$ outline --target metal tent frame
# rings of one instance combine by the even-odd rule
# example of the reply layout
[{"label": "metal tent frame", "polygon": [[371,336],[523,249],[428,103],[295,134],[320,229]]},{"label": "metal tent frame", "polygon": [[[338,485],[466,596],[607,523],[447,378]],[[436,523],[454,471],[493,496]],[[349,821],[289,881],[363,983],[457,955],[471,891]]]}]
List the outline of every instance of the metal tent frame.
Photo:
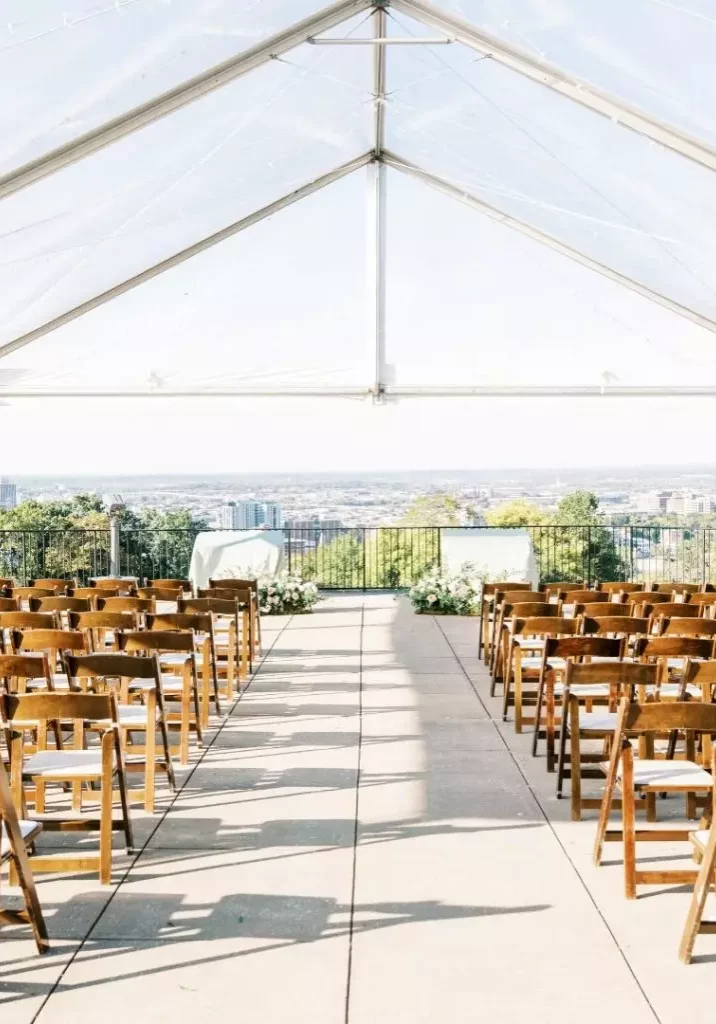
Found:
[{"label": "metal tent frame", "polygon": [[[716,386],[621,387],[608,385],[591,387],[513,387],[472,385],[428,388],[395,386],[386,381],[385,350],[387,173],[389,168],[416,179],[715,334],[716,321],[684,305],[493,206],[385,148],[386,53],[388,45],[430,45],[458,42],[563,96],[712,171],[716,171],[716,149],[598,89],[559,68],[522,51],[421,0],[338,0],[280,33],[1,177],[0,201],[184,107],[304,43],[371,46],[373,53],[373,126],[371,150],[310,181],[295,190],[49,320],[30,331],[0,345],[1,359],[356,171],[366,168],[371,242],[369,256],[371,346],[374,353],[374,380],[366,387],[261,387],[125,389],[0,387],[1,398],[278,397],[372,397],[378,403],[392,397],[492,397],[715,396]],[[391,8],[442,34],[437,38],[387,36],[387,12]],[[330,39],[320,35],[363,12],[371,13],[372,38]]]}]

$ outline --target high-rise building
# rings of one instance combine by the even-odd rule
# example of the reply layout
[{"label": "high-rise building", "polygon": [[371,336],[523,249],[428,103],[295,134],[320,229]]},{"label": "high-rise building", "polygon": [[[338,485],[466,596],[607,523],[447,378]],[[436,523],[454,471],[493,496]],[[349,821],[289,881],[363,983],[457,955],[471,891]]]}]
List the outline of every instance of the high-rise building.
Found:
[{"label": "high-rise building", "polygon": [[274,529],[281,528],[283,521],[282,509],[279,503],[263,503],[251,500],[226,502],[221,508],[221,529],[255,529],[267,527]]},{"label": "high-rise building", "polygon": [[11,509],[17,507],[17,484],[4,478],[0,480],[0,508],[5,509]]}]

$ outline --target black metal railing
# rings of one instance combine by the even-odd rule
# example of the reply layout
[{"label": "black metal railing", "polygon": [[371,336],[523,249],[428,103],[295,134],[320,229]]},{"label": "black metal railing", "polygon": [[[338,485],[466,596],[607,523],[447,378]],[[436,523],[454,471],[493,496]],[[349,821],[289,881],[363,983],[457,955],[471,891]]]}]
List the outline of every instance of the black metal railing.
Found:
[{"label": "black metal railing", "polygon": [[[652,583],[672,580],[703,584],[716,581],[716,528],[645,525],[550,525],[527,527],[532,538],[540,581],[620,580]],[[188,576],[196,530],[121,530],[114,534],[114,549],[111,529],[67,531],[29,530],[0,530],[0,575],[26,583],[27,579],[55,576],[74,577],[84,583],[90,577],[117,573],[147,578]],[[442,565],[444,529],[439,527],[317,527],[309,529],[283,529],[285,567],[327,589],[401,589],[412,585],[429,568]]]}]

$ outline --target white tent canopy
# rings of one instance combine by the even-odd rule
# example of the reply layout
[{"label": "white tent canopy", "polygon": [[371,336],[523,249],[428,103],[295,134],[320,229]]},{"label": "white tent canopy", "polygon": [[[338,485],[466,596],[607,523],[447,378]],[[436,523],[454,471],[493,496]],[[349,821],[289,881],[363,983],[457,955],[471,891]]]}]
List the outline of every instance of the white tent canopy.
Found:
[{"label": "white tent canopy", "polygon": [[706,0],[674,5],[661,0],[605,1],[598,6],[490,0],[340,0],[321,8],[319,0],[95,0],[38,0],[32,7],[10,0],[7,24],[0,29],[0,88],[15,99],[0,110],[0,397],[83,395],[330,395],[671,394],[716,393],[716,136],[713,120],[716,18]]}]

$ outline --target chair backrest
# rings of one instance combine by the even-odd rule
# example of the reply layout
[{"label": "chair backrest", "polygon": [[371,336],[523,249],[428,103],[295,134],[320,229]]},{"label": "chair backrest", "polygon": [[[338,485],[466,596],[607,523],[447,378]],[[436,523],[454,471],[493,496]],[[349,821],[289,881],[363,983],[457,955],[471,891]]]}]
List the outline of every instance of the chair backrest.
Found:
[{"label": "chair backrest", "polygon": [[629,688],[658,685],[660,669],[657,664],[643,664],[625,661],[603,662],[587,662],[579,663],[568,659],[564,680],[566,689],[583,685],[608,684],[617,688]]},{"label": "chair backrest", "polygon": [[20,690],[24,689],[23,685],[27,680],[40,678],[44,680],[47,688],[51,688],[51,675],[48,656],[44,653],[40,655],[24,655],[20,654],[0,655],[0,679],[4,680],[7,689],[12,690],[11,680],[20,680]]},{"label": "chair backrest", "polygon": [[155,598],[142,598],[134,596],[111,596],[109,597],[99,597],[96,602],[98,611],[113,612],[154,613],[156,605]]},{"label": "chair backrest", "polygon": [[89,611],[91,608],[91,600],[87,598],[82,598],[62,596],[54,596],[56,597],[36,598],[30,598],[30,611],[49,612]]},{"label": "chair backrest", "polygon": [[578,635],[565,637],[553,637],[546,640],[544,651],[544,657],[547,662],[551,658],[572,658],[589,657],[612,658],[618,659],[623,657],[625,646],[625,640],[613,638]]},{"label": "chair backrest", "polygon": [[[686,701],[650,702],[638,704],[624,700],[620,707],[616,733],[619,737],[627,733],[670,733],[680,731],[716,735],[716,704],[696,701]],[[620,745],[615,740],[615,749]]]},{"label": "chair backrest", "polygon": [[648,618],[616,615],[618,616],[606,615],[597,617],[583,617],[581,622],[583,635],[604,636],[613,635],[627,637],[643,635],[648,635],[652,621]]},{"label": "chair backrest", "polygon": [[84,652],[88,651],[86,639],[83,633],[71,630],[54,629],[13,630],[11,634],[12,645],[15,653],[28,652],[46,652],[50,657],[52,665],[61,651],[80,651]]},{"label": "chair backrest", "polygon": [[606,616],[611,617],[631,615],[631,609],[629,605],[605,601],[599,602],[589,602],[582,604],[576,604],[574,607],[574,616],[582,615],[589,617],[601,617]]},{"label": "chair backrest", "polygon": [[72,629],[79,630],[87,629],[132,630],[137,630],[137,613],[126,611],[106,611],[88,610],[90,611],[71,612],[69,618]]},{"label": "chair backrest", "polygon": [[611,593],[587,589],[583,589],[574,591],[569,594],[568,601],[571,604],[577,604],[598,603],[603,604],[609,602],[611,598]]},{"label": "chair backrest", "polygon": [[698,591],[691,594],[689,600],[689,605],[710,606],[716,604],[716,592],[707,591],[709,592]]},{"label": "chair backrest", "polygon": [[68,676],[74,680],[90,678],[145,679],[159,679],[161,672],[157,655],[139,658],[131,654],[109,652],[105,653],[89,654],[78,656],[68,655],[65,660]]},{"label": "chair backrest", "polygon": [[523,590],[531,590],[533,584],[508,581],[492,581],[483,583],[483,595],[489,595],[493,594],[497,591],[504,591],[508,588],[510,591]]},{"label": "chair backrest", "polygon": [[199,597],[191,598],[181,599],[179,603],[179,612],[184,614],[199,613],[211,613],[222,616],[228,616],[235,617],[237,613],[237,602],[232,599],[226,599],[211,597]]},{"label": "chair backrest", "polygon": [[596,589],[610,594],[617,593],[629,593],[633,591],[639,591],[644,589],[644,585],[640,583],[617,581],[610,581],[606,582],[599,582]]},{"label": "chair backrest", "polygon": [[174,590],[179,589],[186,593],[191,593],[193,588],[191,581],[187,579],[177,578],[167,578],[165,579],[147,579],[146,584],[147,588],[166,589]]},{"label": "chair backrest", "polygon": [[18,719],[26,729],[28,724],[71,719],[102,722],[117,721],[116,704],[113,694],[91,694],[76,692],[52,692],[48,693],[3,696],[2,700],[5,720],[11,723]]},{"label": "chair backrest", "polygon": [[565,582],[556,581],[543,584],[541,589],[546,592],[550,591],[555,592],[570,593],[587,589],[584,581],[578,582]]},{"label": "chair backrest", "polygon": [[10,597],[0,597],[0,612],[15,611],[20,611],[19,601]]},{"label": "chair backrest", "polygon": [[635,656],[645,661],[654,658],[688,658],[709,659],[714,656],[714,640],[707,638],[683,636],[658,636],[656,637],[644,637],[638,640],[635,646]]},{"label": "chair backrest", "polygon": [[[514,604],[518,602],[525,603],[529,602],[536,603],[548,603],[546,595],[543,591],[520,590],[516,591],[505,591],[503,599],[505,603]],[[234,590],[247,588],[241,588],[233,587]]]},{"label": "chair backrest", "polygon": [[138,581],[136,577],[129,577],[125,578],[119,577],[99,577],[89,579],[90,586],[103,590],[109,589],[115,591],[120,594],[132,595],[136,592]]},{"label": "chair backrest", "polygon": [[54,613],[46,612],[13,611],[9,612],[0,612],[0,629],[52,629],[56,627],[57,620]]},{"label": "chair backrest", "polygon": [[640,605],[646,603],[653,605],[661,603],[666,603],[671,602],[671,594],[659,592],[643,590],[630,592],[628,596],[628,603],[634,605]]},{"label": "chair backrest", "polygon": [[194,632],[211,634],[213,630],[213,621],[210,613],[191,612],[193,613],[180,612],[176,613],[166,613],[147,616],[147,629],[152,630],[178,630],[182,631],[189,630]]},{"label": "chair backrest", "polygon": [[711,696],[716,685],[716,659],[698,660],[687,659],[684,667],[683,680],[685,684],[695,684],[711,688]]},{"label": "chair backrest", "polygon": [[16,587],[12,588],[12,593],[8,595],[21,602],[27,602],[32,598],[44,598],[56,596],[56,591],[47,588],[31,587]]},{"label": "chair backrest", "polygon": [[238,589],[224,589],[211,587],[213,588],[197,588],[197,596],[204,598],[213,598],[221,600],[228,600],[241,605],[250,605],[252,598],[252,593],[249,589],[244,590]]},{"label": "chair backrest", "polygon": [[661,636],[675,636],[716,637],[716,620],[698,617],[660,617],[656,620]]},{"label": "chair backrest", "polygon": [[674,594],[672,593],[692,595],[700,590],[700,585],[696,584],[680,582],[663,582],[652,585],[652,590],[661,593]]},{"label": "chair backrest", "polygon": [[94,601],[112,596],[119,595],[119,590],[115,588],[95,587],[90,586],[88,587],[76,587],[71,590],[71,596],[79,598],[88,598]]},{"label": "chair backrest", "polygon": [[641,606],[645,613],[652,614],[657,622],[661,618],[669,618],[673,617],[686,618],[695,618],[699,616],[700,609],[699,606],[692,605],[681,602],[672,602],[663,602],[653,606],[648,601]]},{"label": "chair backrest", "polygon": [[129,653],[179,652],[194,653],[194,634],[190,631],[182,632],[178,631],[158,630],[120,633],[117,637],[120,650]]},{"label": "chair backrest", "polygon": [[54,592],[58,594],[64,594],[68,588],[74,585],[75,581],[71,579],[46,578],[32,579],[28,580],[28,587],[46,589]]},{"label": "chair backrest", "polygon": [[181,587],[167,588],[149,587],[137,588],[136,596],[146,599],[154,599],[155,601],[176,602],[185,594]]},{"label": "chair backrest", "polygon": [[[224,589],[230,589],[251,590],[254,594],[258,594],[258,582],[254,579],[248,579],[232,578],[230,579],[209,579],[209,586]],[[518,585],[514,590],[519,590],[523,589],[523,585]],[[505,591],[507,591],[509,584],[504,584]]]},{"label": "chair backrest", "polygon": [[523,619],[529,617],[541,616],[544,617],[560,617],[561,607],[557,604],[552,604],[545,602],[519,602],[512,604],[505,603],[505,618],[511,617]]},{"label": "chair backrest", "polygon": [[533,636],[548,634],[556,635],[561,634],[575,635],[579,627],[579,621],[558,616],[537,614],[524,617],[516,617],[512,619],[512,629],[513,635]]}]

